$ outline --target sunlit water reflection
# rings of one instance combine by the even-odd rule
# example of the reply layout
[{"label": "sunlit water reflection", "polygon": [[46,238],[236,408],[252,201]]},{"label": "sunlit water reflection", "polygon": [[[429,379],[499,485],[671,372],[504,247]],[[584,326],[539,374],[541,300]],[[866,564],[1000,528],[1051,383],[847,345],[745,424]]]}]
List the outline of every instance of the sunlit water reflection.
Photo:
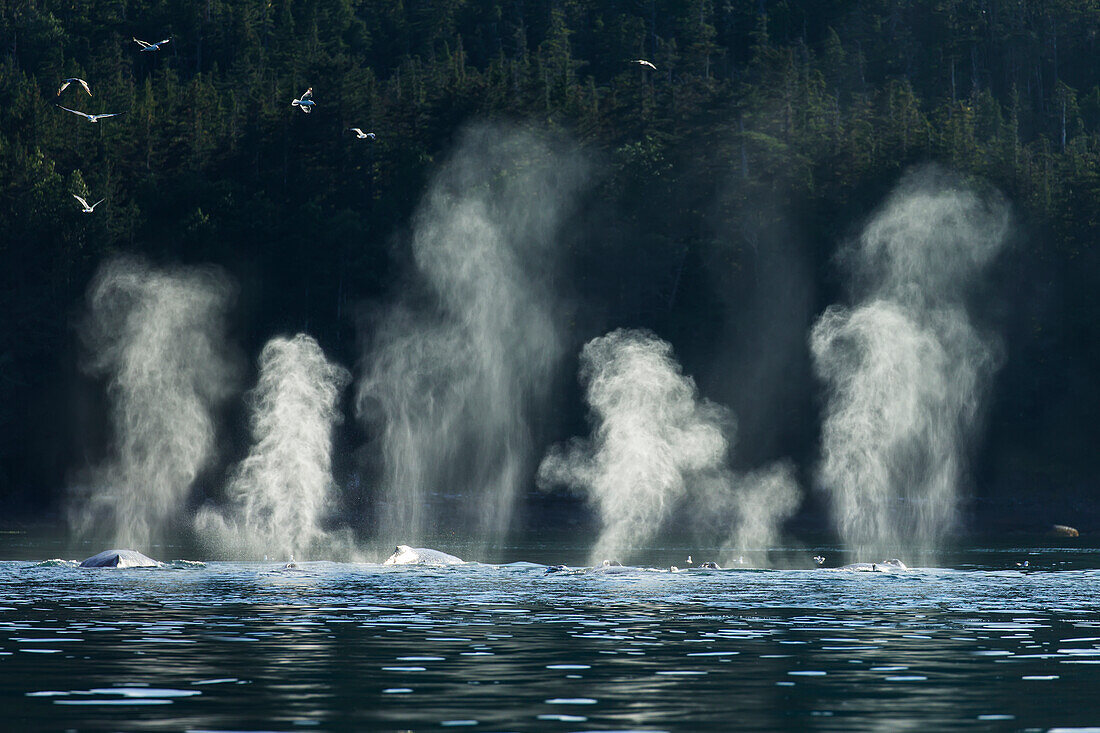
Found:
[{"label": "sunlit water reflection", "polygon": [[1050,551],[1040,554],[1027,570],[1012,569],[1011,554],[979,553],[956,567],[894,574],[815,570],[651,571],[546,575],[542,565],[469,565],[441,569],[303,562],[297,572],[255,564],[181,564],[153,570],[81,570],[67,563],[0,562],[0,696],[8,725],[16,729],[315,730],[459,728],[477,730],[854,730],[1039,729],[1100,725],[1100,574],[1100,556]]}]

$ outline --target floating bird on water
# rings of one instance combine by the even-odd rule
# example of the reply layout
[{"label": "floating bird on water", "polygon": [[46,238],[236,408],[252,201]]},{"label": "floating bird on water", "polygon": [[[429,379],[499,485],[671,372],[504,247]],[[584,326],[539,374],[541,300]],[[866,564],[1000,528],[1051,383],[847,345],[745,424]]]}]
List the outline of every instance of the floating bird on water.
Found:
[{"label": "floating bird on water", "polygon": [[651,62],[647,60],[641,59],[634,59],[631,63],[646,67],[655,71],[657,67]]},{"label": "floating bird on water", "polygon": [[301,108],[304,113],[310,113],[315,103],[312,99],[312,87],[310,87],[302,94],[301,98],[295,99],[292,102],[292,106],[297,106]]},{"label": "floating bird on water", "polygon": [[60,105],[54,105],[57,107],[86,118],[92,123],[96,123],[101,119],[107,118],[120,115],[125,113],[107,113],[92,115],[76,110],[64,107]]},{"label": "floating bird on water", "polygon": [[373,140],[376,139],[376,135],[374,132],[370,132],[364,133],[360,128],[354,127],[352,128],[348,128],[349,131],[355,132],[358,139],[369,139]]},{"label": "floating bird on water", "polygon": [[89,205],[87,201],[82,197],[75,194],[71,194],[79,201],[83,208],[83,213],[92,213],[95,207],[102,203],[106,199],[102,199],[94,204]]},{"label": "floating bird on water", "polygon": [[141,46],[140,50],[141,52],[154,51],[159,51],[161,45],[169,43],[171,39],[164,39],[155,43],[151,44],[134,37],[133,41]]},{"label": "floating bird on water", "polygon": [[91,96],[92,94],[89,86],[87,82],[78,78],[68,78],[63,80],[57,92],[57,97],[69,86],[73,83],[77,83],[82,86],[85,91]]}]

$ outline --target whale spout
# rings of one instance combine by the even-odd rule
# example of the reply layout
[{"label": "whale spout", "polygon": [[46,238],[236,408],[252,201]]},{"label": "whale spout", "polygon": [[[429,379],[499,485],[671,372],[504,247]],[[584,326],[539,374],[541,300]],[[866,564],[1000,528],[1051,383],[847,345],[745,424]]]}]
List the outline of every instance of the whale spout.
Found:
[{"label": "whale spout", "polygon": [[455,556],[437,550],[426,548],[415,548],[405,545],[397,545],[393,554],[384,561],[383,565],[444,565],[463,564],[463,560]]},{"label": "whale spout", "polygon": [[134,550],[128,549],[112,549],[97,554],[88,558],[81,562],[80,567],[89,568],[123,568],[146,567],[159,567],[161,563]]}]

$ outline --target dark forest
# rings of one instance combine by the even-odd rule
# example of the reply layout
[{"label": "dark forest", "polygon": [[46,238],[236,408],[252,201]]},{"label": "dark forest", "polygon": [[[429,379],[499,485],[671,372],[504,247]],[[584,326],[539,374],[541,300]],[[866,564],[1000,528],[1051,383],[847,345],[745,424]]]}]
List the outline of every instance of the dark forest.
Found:
[{"label": "dark forest", "polygon": [[[703,395],[732,409],[739,419],[737,461],[749,466],[786,456],[796,463],[807,498],[796,521],[819,528],[824,503],[812,483],[819,447],[821,396],[806,341],[815,316],[847,296],[836,256],[909,169],[934,164],[976,187],[1000,191],[1012,209],[1012,239],[974,305],[975,318],[999,334],[1003,350],[965,470],[966,526],[978,530],[1034,529],[1056,522],[1100,529],[1093,453],[1100,407],[1100,254],[1093,245],[1100,231],[1100,3],[1096,0],[596,0],[0,0],[0,490],[9,523],[58,515],[74,473],[99,459],[109,442],[102,382],[83,371],[79,330],[89,283],[107,257],[125,253],[162,265],[212,265],[224,269],[237,285],[231,333],[247,365],[271,336],[307,332],[353,373],[378,310],[408,287],[410,226],[430,179],[466,131],[486,124],[529,132],[587,160],[588,177],[559,239],[566,259],[559,290],[571,301],[570,351],[616,327],[647,328],[669,342]],[[352,418],[338,426],[335,472],[348,512],[363,512],[371,503],[370,431]],[[575,355],[554,379],[554,412],[535,431],[541,448],[587,430]],[[239,458],[249,441],[243,405],[222,413],[222,470]],[[527,501],[533,512],[561,509],[533,486]],[[122,115],[91,124],[56,106]],[[172,39],[157,53],[142,53],[132,38]],[[311,86],[316,109],[304,115],[290,103]],[[61,79],[86,78],[93,96],[74,86],[57,95]],[[72,194],[106,202],[84,215]],[[198,490],[217,492],[218,468]],[[358,140],[351,127],[377,133],[374,140]]]}]

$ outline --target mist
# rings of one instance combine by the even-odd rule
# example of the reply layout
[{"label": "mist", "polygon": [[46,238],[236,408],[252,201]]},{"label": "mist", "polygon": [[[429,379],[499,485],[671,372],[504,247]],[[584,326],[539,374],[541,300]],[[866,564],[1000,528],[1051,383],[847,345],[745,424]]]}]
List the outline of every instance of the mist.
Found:
[{"label": "mist", "polygon": [[828,391],[818,481],[829,493],[839,534],[849,549],[870,560],[903,550],[932,553],[957,525],[957,493],[988,379],[998,365],[1000,349],[996,335],[975,328],[966,303],[990,263],[1002,249],[1009,229],[1009,211],[999,195],[983,195],[933,167],[908,174],[841,259],[850,276],[853,305],[830,305],[813,327],[810,340],[816,371]]},{"label": "mist", "polygon": [[201,509],[194,523],[201,536],[225,553],[256,560],[267,555],[287,559],[321,549],[332,552],[334,539],[324,528],[325,513],[331,509],[333,482],[331,471],[332,431],[340,416],[338,405],[340,393],[350,380],[350,374],[343,368],[328,361],[318,343],[309,335],[299,334],[293,338],[275,337],[266,344],[259,358],[259,382],[250,394],[253,445],[249,454],[236,469],[226,491],[230,505],[223,510],[208,506]]},{"label": "mist", "polygon": [[[731,477],[732,489],[728,494],[733,523],[720,552],[720,563],[724,566],[742,564],[766,567],[771,565],[770,552],[780,541],[783,522],[792,516],[801,503],[802,496],[793,467],[789,462],[779,461],[769,466]],[[720,497],[706,496],[714,512],[721,503]]]},{"label": "mist", "polygon": [[538,484],[544,491],[559,485],[569,487],[587,498],[599,515],[602,530],[589,555],[592,565],[607,560],[625,561],[656,537],[677,506],[688,505],[699,527],[719,528],[707,542],[721,542],[720,556],[725,563],[751,550],[757,563],[767,564],[767,549],[777,541],[782,522],[797,509],[801,496],[791,465],[784,463],[741,475],[731,470],[727,463],[736,426],[731,411],[700,396],[693,379],[683,373],[670,344],[647,331],[620,329],[588,342],[580,355],[580,377],[590,409],[592,436],[552,447],[539,467]]},{"label": "mist", "polygon": [[451,158],[440,168],[414,218],[412,240],[414,272],[400,301],[367,321],[361,379],[357,387],[357,416],[376,438],[365,448],[370,461],[378,464],[377,533],[380,545],[417,543],[431,533],[454,532],[474,543],[493,544],[505,536],[521,486],[533,471],[532,425],[541,422],[551,378],[562,357],[562,326],[569,312],[551,289],[558,262],[557,230],[585,175],[577,154],[556,149],[543,138],[495,126],[481,126],[465,131]]},{"label": "mist", "polygon": [[693,379],[683,375],[668,343],[644,331],[618,330],[587,343],[581,354],[580,376],[591,411],[593,434],[589,440],[577,439],[566,445],[553,447],[539,466],[538,481],[543,489],[559,484],[575,488],[587,497],[597,510],[603,528],[589,556],[593,565],[606,560],[624,560],[654,536],[677,502],[686,495],[692,475],[721,468],[727,448],[720,407],[699,400]]},{"label": "mist", "polygon": [[235,292],[221,271],[211,268],[158,269],[138,260],[118,258],[107,261],[94,277],[87,294],[88,312],[80,331],[85,351],[84,368],[89,374],[106,380],[113,440],[109,455],[102,464],[90,470],[70,492],[68,515],[73,531],[125,547],[146,548],[186,529],[186,502],[196,477],[215,455],[213,410],[234,392],[238,373],[226,340],[226,312]]}]

